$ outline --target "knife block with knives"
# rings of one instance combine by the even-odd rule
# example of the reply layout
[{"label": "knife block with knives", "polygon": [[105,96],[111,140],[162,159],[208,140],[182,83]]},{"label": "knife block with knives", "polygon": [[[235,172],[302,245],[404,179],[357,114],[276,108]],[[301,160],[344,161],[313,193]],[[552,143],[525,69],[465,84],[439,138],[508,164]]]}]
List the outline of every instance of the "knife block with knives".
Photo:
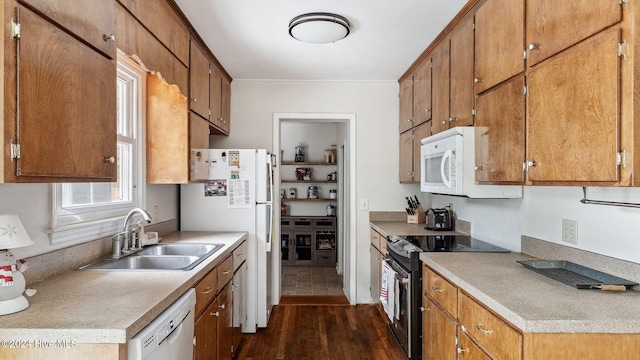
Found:
[{"label": "knife block with knives", "polygon": [[426,223],[426,215],[424,210],[417,197],[415,194],[413,198],[405,197],[409,206],[406,210],[407,214],[407,223],[413,224],[417,224]]}]

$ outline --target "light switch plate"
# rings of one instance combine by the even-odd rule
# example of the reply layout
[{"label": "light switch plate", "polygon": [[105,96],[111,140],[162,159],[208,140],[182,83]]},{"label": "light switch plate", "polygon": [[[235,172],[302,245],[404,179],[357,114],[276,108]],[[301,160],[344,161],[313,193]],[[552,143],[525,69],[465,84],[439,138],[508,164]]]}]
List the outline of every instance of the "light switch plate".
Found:
[{"label": "light switch plate", "polygon": [[368,198],[361,198],[359,202],[359,209],[362,211],[366,211],[369,209],[369,205]]},{"label": "light switch plate", "polygon": [[574,220],[562,219],[562,241],[578,245],[578,222]]}]

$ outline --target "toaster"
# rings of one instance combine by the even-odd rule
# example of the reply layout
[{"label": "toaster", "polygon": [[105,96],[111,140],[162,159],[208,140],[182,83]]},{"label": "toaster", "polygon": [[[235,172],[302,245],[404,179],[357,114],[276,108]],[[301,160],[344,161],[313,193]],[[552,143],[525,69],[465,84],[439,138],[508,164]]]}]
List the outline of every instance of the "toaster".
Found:
[{"label": "toaster", "polygon": [[427,230],[440,231],[445,231],[452,230],[452,222],[453,224],[451,213],[448,209],[444,208],[429,208],[427,211],[427,226],[425,227]]}]

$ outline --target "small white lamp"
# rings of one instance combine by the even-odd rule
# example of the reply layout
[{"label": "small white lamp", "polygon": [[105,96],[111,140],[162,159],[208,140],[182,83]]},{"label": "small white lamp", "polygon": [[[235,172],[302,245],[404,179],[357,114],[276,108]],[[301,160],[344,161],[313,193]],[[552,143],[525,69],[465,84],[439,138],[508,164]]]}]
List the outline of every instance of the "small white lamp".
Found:
[{"label": "small white lamp", "polygon": [[[16,260],[10,249],[28,246],[34,244],[25,229],[18,216],[14,214],[2,214],[0,217],[0,315],[5,315],[21,311],[28,308],[29,304],[26,298],[22,295],[25,290],[26,282],[24,277],[21,272],[27,268]],[[27,295],[33,295],[34,291],[30,291]]]}]

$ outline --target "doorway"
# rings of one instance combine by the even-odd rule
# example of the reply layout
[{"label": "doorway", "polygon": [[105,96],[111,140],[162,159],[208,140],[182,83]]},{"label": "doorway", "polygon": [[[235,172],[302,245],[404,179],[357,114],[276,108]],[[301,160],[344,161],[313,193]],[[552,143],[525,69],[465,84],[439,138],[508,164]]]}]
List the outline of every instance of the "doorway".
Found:
[{"label": "doorway", "polygon": [[[275,113],[273,117],[273,148],[277,154],[277,167],[274,172],[274,190],[279,192],[284,189],[283,200],[277,195],[274,200],[274,209],[281,209],[281,205],[287,205],[287,213],[284,217],[276,210],[274,218],[274,244],[271,255],[274,274],[279,274],[274,280],[272,292],[275,304],[279,303],[280,296],[285,294],[283,285],[286,276],[288,281],[302,273],[316,274],[316,278],[326,276],[328,285],[333,273],[341,278],[342,292],[351,304],[355,304],[355,262],[351,258],[355,248],[355,217],[350,213],[355,207],[355,174],[350,165],[355,162],[355,114],[291,113]],[[299,240],[304,245],[305,238],[296,229],[279,227],[282,219],[290,220],[293,215],[316,215],[320,218],[328,218],[330,204],[336,216],[333,230],[313,228],[314,224],[310,221],[308,232],[321,238],[328,238],[331,231],[335,231],[335,254],[327,264],[328,257],[318,259],[319,253],[326,254],[331,245],[315,242],[316,236],[313,236],[306,241],[316,249],[323,250],[315,254],[306,254],[303,246],[297,250],[290,250],[283,246],[285,238],[291,236],[292,245]],[[316,137],[306,138],[307,144],[297,130],[307,127],[316,135],[323,126],[331,130],[335,134],[327,144],[319,144]],[[306,180],[321,181],[322,188],[316,189],[305,186],[313,184],[298,184],[290,178],[300,168],[311,168],[311,176]],[[293,162],[296,155],[295,145],[298,137],[304,150],[304,165],[298,166]],[[291,265],[290,261],[301,259],[295,269],[283,265],[283,259],[287,259],[286,265]],[[334,201],[324,201],[331,198],[329,191],[334,189],[339,191]],[[315,201],[308,201],[307,197],[314,191],[318,191],[318,199],[311,197]],[[331,181],[331,172],[336,174],[336,181]],[[331,156],[327,150],[335,150]],[[302,239],[294,238],[299,233]],[[283,126],[290,129],[283,132]],[[291,188],[295,189],[291,195]],[[274,149],[283,149],[281,152]],[[281,172],[286,175],[281,177]]]}]

